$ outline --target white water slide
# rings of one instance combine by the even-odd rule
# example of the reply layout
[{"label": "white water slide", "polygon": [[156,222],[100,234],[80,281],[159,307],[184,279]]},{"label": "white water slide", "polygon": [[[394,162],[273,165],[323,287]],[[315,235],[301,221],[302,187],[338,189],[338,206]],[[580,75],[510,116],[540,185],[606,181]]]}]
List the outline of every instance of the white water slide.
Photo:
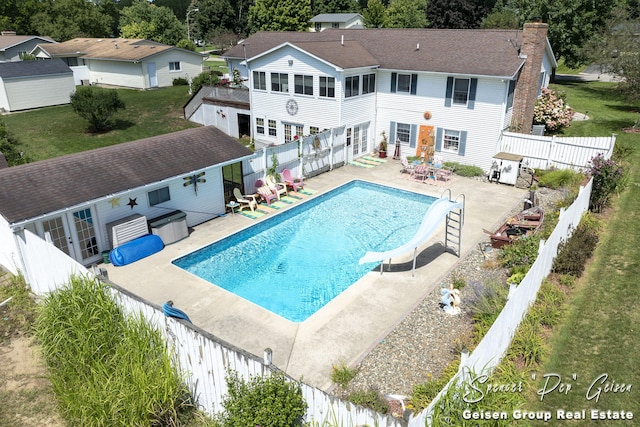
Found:
[{"label": "white water slide", "polygon": [[[454,201],[449,198],[442,197],[438,199],[430,206],[415,235],[406,243],[394,249],[382,252],[375,252],[369,251],[359,260],[359,264],[383,261],[406,253],[412,250],[414,251],[413,262],[413,270],[415,270],[417,248],[433,234],[440,224],[442,219],[446,218],[449,213],[455,209],[464,209],[464,203],[459,201]],[[462,225],[462,213],[460,216],[459,231]],[[381,274],[383,265],[381,263]]]}]

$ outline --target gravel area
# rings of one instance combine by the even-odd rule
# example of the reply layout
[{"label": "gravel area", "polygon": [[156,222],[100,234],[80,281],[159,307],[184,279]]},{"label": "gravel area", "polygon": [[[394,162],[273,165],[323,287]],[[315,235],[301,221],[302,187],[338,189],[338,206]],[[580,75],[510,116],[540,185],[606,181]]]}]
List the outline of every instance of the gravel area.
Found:
[{"label": "gravel area", "polygon": [[[414,384],[426,382],[430,378],[438,378],[449,364],[460,357],[460,346],[456,344],[470,338],[472,333],[472,323],[468,308],[469,304],[486,283],[498,281],[506,284],[507,271],[501,267],[498,261],[499,251],[491,248],[488,236],[473,249],[465,254],[452,270],[442,278],[442,282],[382,340],[366,355],[359,365],[357,375],[349,384],[348,391],[375,389],[384,395],[392,394],[410,397]],[[451,284],[457,278],[463,278],[467,284],[461,290],[461,312],[453,315],[445,313],[440,307],[440,289]],[[553,210],[557,201],[564,197],[565,192],[543,188],[536,191],[534,202],[548,212]],[[512,215],[523,209],[521,205],[513,208]]]}]

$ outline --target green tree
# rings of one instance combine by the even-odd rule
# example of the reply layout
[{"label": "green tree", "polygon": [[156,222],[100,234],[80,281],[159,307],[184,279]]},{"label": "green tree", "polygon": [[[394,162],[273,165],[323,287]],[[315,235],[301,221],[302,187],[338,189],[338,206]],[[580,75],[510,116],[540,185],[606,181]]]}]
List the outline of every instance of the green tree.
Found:
[{"label": "green tree", "polygon": [[423,28],[427,27],[428,23],[426,16],[426,9],[427,5],[426,0],[391,0],[387,8],[384,26],[390,28]]},{"label": "green tree", "polygon": [[34,15],[41,10],[41,3],[37,0],[2,0],[0,3],[0,28],[9,30],[13,30],[20,35],[40,35],[33,26],[31,20]]},{"label": "green tree", "polygon": [[125,104],[119,97],[116,91],[99,88],[83,86],[78,86],[75,93],[71,95],[71,108],[81,117],[89,121],[91,126],[90,130],[95,132],[107,130],[111,127],[112,123],[113,117],[118,110],[125,109]]},{"label": "green tree", "polygon": [[307,31],[310,25],[311,13],[310,0],[256,0],[254,4],[249,8],[249,27],[251,32],[264,31]]},{"label": "green tree", "polygon": [[479,28],[483,18],[489,14],[493,7],[495,0],[429,0],[426,11],[427,17],[433,28],[450,29],[456,29]]},{"label": "green tree", "polygon": [[124,8],[121,13],[120,26],[121,36],[127,38],[138,38],[147,39],[170,45],[175,45],[186,36],[186,28],[176,17],[171,10],[166,7],[158,7],[149,3],[145,0],[135,0],[132,6]]},{"label": "green tree", "polygon": [[517,13],[513,8],[505,7],[503,0],[498,0],[494,6],[490,14],[484,18],[481,24],[481,28],[488,29],[518,29],[520,26],[520,19]]},{"label": "green tree", "polygon": [[0,152],[4,157],[8,165],[11,166],[28,163],[30,161],[19,148],[19,142],[11,135],[10,135],[6,129],[4,121],[0,120]]},{"label": "green tree", "polygon": [[327,13],[348,13],[357,12],[358,6],[356,2],[352,0],[314,0],[311,2],[312,6],[312,17],[318,14]]},{"label": "green tree", "polygon": [[179,21],[185,21],[186,17],[187,10],[189,10],[190,0],[154,0],[152,3],[159,7],[166,7],[172,11]]},{"label": "green tree", "polygon": [[588,56],[605,70],[624,78],[620,80],[618,84],[622,94],[628,101],[635,102],[640,101],[640,50],[637,36],[639,25],[627,8],[621,7],[615,9],[613,16],[608,22],[601,36],[592,40],[585,49]]},{"label": "green tree", "polygon": [[38,11],[31,19],[32,26],[39,35],[48,35],[57,41],[63,41],[78,37],[108,37],[111,32],[112,17],[104,13],[94,3],[83,0],[48,0],[39,4]]},{"label": "green tree", "polygon": [[369,0],[367,8],[362,11],[362,13],[364,20],[364,24],[366,28],[380,28],[384,26],[385,15],[386,13],[386,8],[382,2],[382,0]]},{"label": "green tree", "polygon": [[192,39],[209,40],[213,38],[215,34],[226,31],[233,30],[235,23],[235,12],[229,0],[198,0],[198,11],[190,13],[190,18]]}]

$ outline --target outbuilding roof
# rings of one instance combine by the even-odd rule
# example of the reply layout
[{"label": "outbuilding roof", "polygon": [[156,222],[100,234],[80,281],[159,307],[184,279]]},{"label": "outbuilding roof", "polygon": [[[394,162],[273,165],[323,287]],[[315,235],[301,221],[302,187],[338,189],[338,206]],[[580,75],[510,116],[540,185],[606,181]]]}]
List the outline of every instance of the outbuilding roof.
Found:
[{"label": "outbuilding roof", "polygon": [[328,13],[324,14],[319,14],[315,16],[310,21],[314,23],[317,22],[332,22],[343,23],[359,17],[362,18],[361,14],[355,13]]},{"label": "outbuilding roof", "polygon": [[60,59],[46,59],[44,60],[37,60],[6,62],[0,62],[0,78],[5,79],[29,77],[60,74],[73,74],[72,70]]},{"label": "outbuilding roof", "polygon": [[[313,53],[334,64],[349,63],[352,68],[370,65],[370,58],[375,58],[375,62],[383,69],[507,77],[514,76],[526,59],[519,57],[522,34],[521,30],[461,30],[417,29],[328,29],[321,32],[258,32],[226,52],[223,57],[239,59],[251,59],[287,42],[305,49],[306,43],[324,43],[322,49],[318,49]],[[355,55],[351,48],[355,42],[359,44],[364,53]]]},{"label": "outbuilding roof", "polygon": [[75,206],[104,197],[196,171],[210,166],[227,163],[251,155],[252,151],[213,126],[205,126],[82,152],[27,164],[0,169],[0,214],[11,224],[17,223]]},{"label": "outbuilding roof", "polygon": [[[90,59],[100,59],[126,61],[131,61],[136,62],[157,54],[178,48],[149,40],[141,39],[109,38],[75,38],[61,43],[41,45],[38,47],[52,57],[66,57],[75,56]],[[180,49],[198,56],[203,56],[199,53]]]}]

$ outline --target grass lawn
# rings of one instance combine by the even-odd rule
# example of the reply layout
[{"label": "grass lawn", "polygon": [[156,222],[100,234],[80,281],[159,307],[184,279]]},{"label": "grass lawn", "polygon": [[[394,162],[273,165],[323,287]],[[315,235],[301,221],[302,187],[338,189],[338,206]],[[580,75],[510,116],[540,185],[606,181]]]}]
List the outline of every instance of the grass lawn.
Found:
[{"label": "grass lawn", "polygon": [[187,86],[170,87],[144,91],[129,89],[115,89],[126,105],[126,109],[118,112],[115,117],[115,125],[112,131],[101,134],[87,134],[88,123],[73,111],[70,105],[51,107],[1,116],[8,132],[18,140],[19,148],[32,161],[39,160],[116,144],[200,126],[184,119],[182,108],[190,98]]},{"label": "grass lawn", "polygon": [[[631,127],[638,117],[639,108],[622,101],[612,89],[616,85],[609,83],[572,83],[553,87],[567,91],[569,104],[580,112],[587,110],[594,120],[573,124],[564,135],[603,135],[617,133],[617,144],[632,151],[627,159],[630,164],[629,184],[621,196],[615,200],[615,207],[604,216],[605,229],[592,261],[582,278],[578,281],[564,321],[554,332],[549,342],[549,354],[539,375],[556,374],[572,388],[567,392],[560,392],[560,387],[542,397],[538,392],[546,382],[540,377],[533,383],[537,389],[528,391],[528,400],[522,407],[526,409],[551,411],[556,421],[557,410],[576,411],[586,410],[586,420],[572,422],[571,425],[592,425],[590,410],[607,411],[633,411],[634,420],[622,422],[622,425],[637,425],[640,418],[640,369],[637,362],[640,351],[640,288],[637,283],[640,273],[640,152],[640,134],[624,133],[620,128]],[[621,421],[606,421],[596,421],[599,426],[620,425]],[[623,392],[607,391],[608,387],[617,385]],[[552,377],[546,389],[551,389],[558,377]]]}]

